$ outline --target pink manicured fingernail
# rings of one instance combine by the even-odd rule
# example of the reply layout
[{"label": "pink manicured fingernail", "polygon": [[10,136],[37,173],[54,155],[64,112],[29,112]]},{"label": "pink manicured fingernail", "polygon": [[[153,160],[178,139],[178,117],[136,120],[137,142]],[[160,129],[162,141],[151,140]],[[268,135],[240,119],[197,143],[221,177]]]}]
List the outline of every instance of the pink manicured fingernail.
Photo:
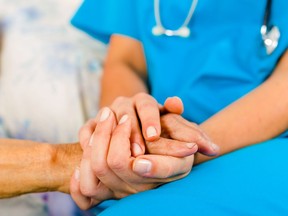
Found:
[{"label": "pink manicured fingernail", "polygon": [[98,121],[103,122],[104,121],[109,117],[110,113],[110,109],[108,107],[104,107],[106,108],[103,108],[100,118],[100,120]]},{"label": "pink manicured fingernail", "polygon": [[133,155],[136,156],[141,155],[142,154],[142,150],[139,144],[137,143],[132,143],[132,147]]},{"label": "pink manicured fingernail", "polygon": [[80,172],[79,168],[76,168],[74,174],[74,176],[75,180],[79,181],[80,179]]},{"label": "pink manicured fingernail", "polygon": [[125,122],[126,122],[127,118],[128,120],[128,115],[127,114],[123,116],[122,116],[119,122],[119,124],[121,124]]},{"label": "pink manicured fingernail", "polygon": [[150,138],[156,136],[157,134],[156,128],[152,126],[149,126],[146,131],[147,137]]},{"label": "pink manicured fingernail", "polygon": [[140,159],[136,161],[134,165],[133,170],[137,173],[141,175],[151,172],[152,167],[152,163],[148,160],[142,159]]}]

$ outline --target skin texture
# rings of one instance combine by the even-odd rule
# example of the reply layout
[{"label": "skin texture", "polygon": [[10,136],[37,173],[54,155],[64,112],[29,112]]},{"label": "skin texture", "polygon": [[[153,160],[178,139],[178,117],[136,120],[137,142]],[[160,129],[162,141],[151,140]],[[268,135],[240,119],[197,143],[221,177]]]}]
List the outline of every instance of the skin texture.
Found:
[{"label": "skin texture", "polygon": [[[110,114],[105,119],[101,116],[93,135],[92,140],[85,149],[81,163],[80,170],[75,171],[74,178],[71,179],[71,194],[74,199],[81,209],[86,209],[103,201],[109,199],[118,199],[142,191],[154,188],[164,183],[170,182],[184,177],[190,172],[194,159],[194,154],[197,150],[197,145],[187,146],[187,142],[181,142],[167,139],[168,130],[159,140],[155,141],[155,145],[151,144],[146,144],[150,151],[154,148],[153,152],[158,154],[147,154],[134,157],[131,151],[130,137],[132,129],[131,120],[128,115],[124,115],[116,125],[116,117],[110,109]],[[143,168],[148,160],[151,163],[149,172],[144,168],[145,172],[143,172]],[[173,115],[180,117],[179,115],[173,114],[168,114],[167,118],[172,119]],[[173,151],[174,156],[170,156]],[[85,193],[84,197],[81,193]],[[80,181],[83,183],[81,186]]]},{"label": "skin texture", "polygon": [[[66,193],[77,192],[79,184],[80,173],[73,173],[75,169],[79,171],[79,167],[85,165],[85,160],[90,159],[90,155],[84,155],[80,143],[58,144],[59,145],[22,140],[4,139],[0,139],[0,198],[6,198],[28,193],[51,191],[58,191]],[[107,132],[107,125],[110,130],[106,135],[113,138],[113,148],[111,147],[109,165],[115,170],[119,169],[117,160],[123,161],[122,165],[127,165],[128,158],[130,166],[126,167],[119,175],[123,174],[124,170],[129,177],[130,183],[133,187],[129,187],[129,194],[149,189],[153,188],[161,184],[181,178],[185,176],[190,172],[194,157],[193,155],[198,149],[195,144],[187,146],[187,142],[174,141],[168,137],[169,131],[178,131],[173,125],[163,125],[163,132],[160,139],[154,142],[147,143],[146,148],[150,155],[141,155],[137,157],[132,156],[130,148],[131,144],[129,140],[132,128],[131,120],[127,118],[125,124],[123,123],[118,127],[116,122],[116,118],[111,110],[110,120],[109,118],[99,126],[99,132]],[[153,163],[153,169],[147,176],[141,176],[134,171],[135,163],[141,159],[150,159]],[[104,186],[101,190],[114,192],[107,194],[111,197],[120,198],[128,194],[125,190],[119,192],[118,188]],[[93,166],[101,174],[103,158],[102,154],[99,154],[98,162],[100,166]],[[166,114],[167,122],[173,122],[172,118],[182,118],[176,114]],[[111,143],[103,142],[95,137],[93,144],[100,142],[108,147]],[[124,154],[120,155],[118,149],[120,145],[123,150],[124,143],[126,147],[124,151],[119,151]],[[93,204],[100,202],[108,197],[104,196]],[[70,179],[73,174],[71,190],[70,192]],[[80,206],[85,209],[91,206]],[[96,179],[99,184],[104,184]],[[101,180],[106,181],[105,176]],[[75,189],[73,182],[77,184]],[[93,191],[87,191],[87,193],[93,193]],[[114,131],[114,126],[118,128]],[[101,134],[99,139],[103,139]],[[113,157],[117,154],[118,158]],[[193,133],[192,127],[190,132]],[[161,119],[165,118],[162,115]]]},{"label": "skin texture", "polygon": [[16,196],[27,193],[51,191],[58,191],[68,193],[69,191],[69,181],[75,168],[80,162],[82,155],[82,149],[78,143],[72,144],[68,144],[50,145],[46,143],[40,143],[29,141],[6,139],[0,139],[0,198],[6,198]]},{"label": "skin texture", "polygon": [[[217,145],[220,147],[220,154],[225,154],[240,148],[273,138],[285,131],[288,127],[288,99],[286,95],[288,88],[288,52],[286,52],[280,60],[277,66],[271,75],[265,82],[249,93],[199,125],[187,121],[183,119],[175,118],[173,129],[177,128],[177,131],[170,128],[169,137],[176,141],[195,142],[195,140],[199,140],[195,134],[191,134],[191,129],[194,128],[208,140],[212,140],[210,147],[210,156],[214,148],[214,154],[219,152]],[[131,134],[131,143],[139,143],[143,154],[145,148],[144,141],[153,141],[158,139],[162,130],[163,125],[170,122],[164,118],[160,120],[159,114],[161,112],[154,99],[147,94],[148,90],[145,83],[147,79],[146,67],[144,54],[142,46],[140,42],[124,36],[114,34],[111,38],[109,49],[105,65],[102,83],[101,106],[108,106],[115,114],[118,123],[124,114],[128,114],[134,129]],[[98,192],[93,181],[88,183],[80,179],[78,190],[72,197],[81,208],[88,208],[98,202],[93,203],[93,197],[97,196]],[[109,157],[104,157],[102,163],[99,163],[100,167],[95,170],[92,169],[85,173],[80,169],[79,173],[89,176],[94,176],[94,179],[106,178],[105,174],[109,175]],[[80,134],[80,138],[84,134],[87,141],[97,129],[98,125],[96,120],[93,127],[85,126]],[[194,162],[196,164],[203,162],[212,158],[201,154],[197,153]],[[152,126],[155,132],[153,136],[148,136],[147,130]],[[90,156],[94,156],[93,151],[82,144],[85,153],[91,151]],[[106,181],[105,184],[110,188],[117,188],[112,182]],[[203,151],[201,144],[199,146],[200,152],[209,155],[209,152]],[[93,160],[90,161],[91,166],[95,166]],[[118,172],[114,172],[118,177],[122,174]],[[124,181],[129,181],[129,177],[125,177]],[[102,154],[109,155],[109,150]],[[77,188],[73,183],[72,187]],[[143,133],[144,140],[141,139]]]},{"label": "skin texture", "polygon": [[[154,188],[162,184],[182,178],[190,172],[193,163],[189,163],[191,160],[191,152],[195,153],[197,150],[207,155],[213,155],[217,154],[218,149],[215,151],[210,140],[200,128],[196,125],[184,120],[179,114],[183,111],[183,105],[181,100],[175,97],[167,99],[164,106],[160,106],[153,102],[156,100],[148,101],[152,98],[142,93],[135,96],[136,100],[140,96],[142,104],[147,103],[144,107],[151,107],[156,110],[155,118],[159,119],[158,123],[162,130],[160,136],[151,141],[145,140],[144,150],[146,150],[145,154],[140,146],[137,144],[140,150],[136,155],[135,143],[130,142],[134,133],[132,120],[136,113],[127,111],[129,108],[125,102],[123,105],[127,113],[122,116],[118,123],[126,116],[131,123],[131,129],[126,143],[128,147],[125,155],[123,145],[117,145],[125,133],[117,132],[121,136],[114,136],[114,129],[117,131],[117,116],[109,107],[104,107],[99,113],[95,119],[87,122],[80,131],[80,142],[84,152],[80,168],[74,176],[80,176],[78,180],[71,179],[71,194],[75,201],[81,209],[86,209],[107,199],[117,199],[145,190]],[[172,119],[182,119],[190,128],[189,135],[189,139],[180,141],[172,139],[173,133],[177,134],[179,130],[171,124]],[[143,169],[139,171],[139,167],[142,167],[148,163],[151,165],[151,172],[143,173]],[[133,166],[128,163],[130,156],[135,159]],[[136,180],[132,177],[135,173],[143,177]],[[108,117],[110,123],[110,127],[104,123]],[[165,117],[168,121],[161,123],[161,119]],[[144,114],[145,120],[150,118]],[[124,154],[121,158],[118,154]],[[138,112],[142,112],[139,108]],[[150,183],[154,180],[154,184]],[[142,135],[140,130],[140,137]]]}]

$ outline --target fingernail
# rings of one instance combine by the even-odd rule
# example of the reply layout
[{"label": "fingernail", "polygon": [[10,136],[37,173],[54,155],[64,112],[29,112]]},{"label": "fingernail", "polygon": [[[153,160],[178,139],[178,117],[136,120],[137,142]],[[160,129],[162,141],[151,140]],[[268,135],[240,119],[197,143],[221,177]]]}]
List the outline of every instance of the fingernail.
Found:
[{"label": "fingernail", "polygon": [[152,126],[149,126],[146,131],[147,137],[150,138],[156,136],[157,134],[156,128]]},{"label": "fingernail", "polygon": [[104,107],[100,117],[100,122],[103,122],[104,121],[109,117],[110,113],[110,109],[107,107],[105,107],[105,109]]},{"label": "fingernail", "polygon": [[186,143],[187,148],[191,149],[197,144],[194,143]]},{"label": "fingernail", "polygon": [[123,116],[122,116],[119,122],[119,124],[121,124],[125,122],[126,122],[127,118],[128,120],[128,115],[127,114]]},{"label": "fingernail", "polygon": [[211,142],[210,145],[212,149],[216,152],[218,152],[220,149],[220,147],[214,143]]},{"label": "fingernail", "polygon": [[74,176],[75,180],[79,181],[80,179],[80,172],[79,168],[76,168],[74,174]]},{"label": "fingernail", "polygon": [[94,133],[93,133],[89,141],[89,146],[92,146],[93,141]]},{"label": "fingernail", "polygon": [[137,143],[132,143],[132,147],[133,155],[136,156],[141,155],[142,154],[142,150],[139,144]]},{"label": "fingernail", "polygon": [[194,143],[186,143],[187,148],[189,149],[193,149],[193,153],[194,151],[196,153],[198,150],[198,145]]},{"label": "fingernail", "polygon": [[152,163],[148,160],[142,159],[140,159],[136,161],[134,166],[133,169],[136,173],[141,174],[141,175],[144,174],[151,172],[152,167]]}]

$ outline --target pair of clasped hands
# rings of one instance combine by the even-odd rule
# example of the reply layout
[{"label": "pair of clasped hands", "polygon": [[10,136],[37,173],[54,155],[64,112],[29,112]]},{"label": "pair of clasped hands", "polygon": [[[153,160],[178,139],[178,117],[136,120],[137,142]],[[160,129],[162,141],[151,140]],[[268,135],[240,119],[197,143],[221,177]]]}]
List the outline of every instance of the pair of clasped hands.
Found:
[{"label": "pair of clasped hands", "polygon": [[162,107],[153,97],[144,93],[140,93],[131,98],[120,97],[115,100],[109,108],[107,107],[102,108],[96,118],[88,121],[81,129],[79,135],[80,144],[83,150],[83,155],[80,166],[75,171],[71,179],[70,192],[77,205],[82,209],[88,209],[96,205],[105,200],[112,199],[119,199],[132,194],[151,189],[163,184],[180,179],[188,175],[192,168],[194,160],[194,153],[199,152],[208,156],[214,156],[218,154],[219,149],[197,125],[186,120],[181,117],[184,108],[181,100],[176,97],[168,98]]}]

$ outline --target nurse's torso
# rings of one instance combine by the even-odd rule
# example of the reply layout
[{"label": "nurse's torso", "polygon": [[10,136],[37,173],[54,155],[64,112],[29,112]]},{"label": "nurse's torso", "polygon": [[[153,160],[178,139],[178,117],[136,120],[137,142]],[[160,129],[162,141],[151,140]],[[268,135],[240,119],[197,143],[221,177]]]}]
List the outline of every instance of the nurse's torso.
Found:
[{"label": "nurse's torso", "polygon": [[[229,104],[261,84],[271,73],[281,55],[287,48],[287,34],[283,31],[277,48],[271,55],[267,55],[262,40],[260,29],[263,22],[266,4],[266,0],[253,1],[247,0],[227,0],[223,1],[199,0],[195,11],[188,25],[191,31],[189,38],[161,36],[154,36],[151,29],[155,26],[154,1],[138,1],[137,7],[138,31],[144,47],[148,69],[151,92],[162,104],[167,97],[177,95],[183,99],[185,107],[185,117],[198,123],[203,121]],[[165,28],[174,30],[179,28],[186,18],[192,1],[188,0],[177,1],[173,0],[160,1],[160,16],[162,23]],[[280,31],[288,27],[288,0],[273,0],[270,22],[279,27]]]}]

